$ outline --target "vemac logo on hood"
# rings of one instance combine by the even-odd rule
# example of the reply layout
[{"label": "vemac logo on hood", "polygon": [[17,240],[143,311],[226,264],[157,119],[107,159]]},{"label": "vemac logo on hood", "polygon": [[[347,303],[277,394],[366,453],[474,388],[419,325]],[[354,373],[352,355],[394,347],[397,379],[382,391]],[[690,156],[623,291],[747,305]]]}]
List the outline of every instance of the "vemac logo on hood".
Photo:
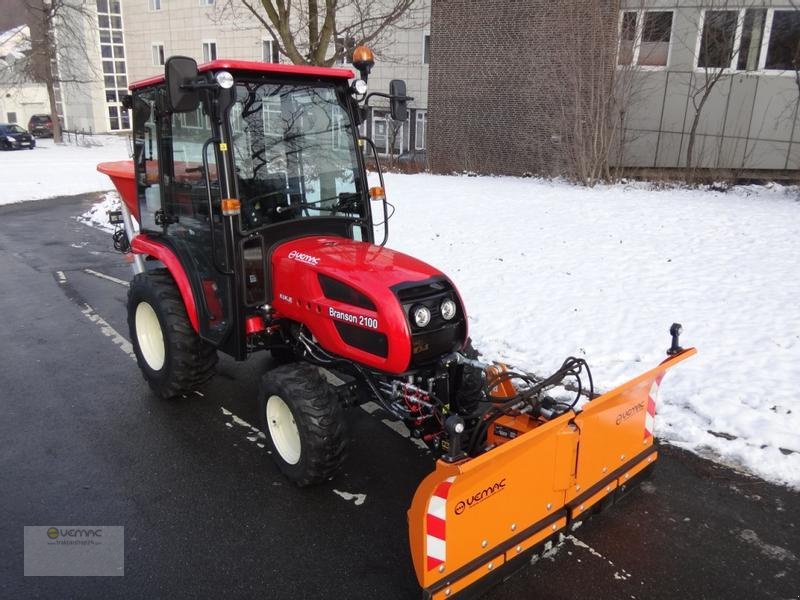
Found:
[{"label": "vemac logo on hood", "polygon": [[288,258],[296,261],[305,263],[313,266],[317,266],[320,262],[320,258],[294,250],[293,250],[288,254]]}]

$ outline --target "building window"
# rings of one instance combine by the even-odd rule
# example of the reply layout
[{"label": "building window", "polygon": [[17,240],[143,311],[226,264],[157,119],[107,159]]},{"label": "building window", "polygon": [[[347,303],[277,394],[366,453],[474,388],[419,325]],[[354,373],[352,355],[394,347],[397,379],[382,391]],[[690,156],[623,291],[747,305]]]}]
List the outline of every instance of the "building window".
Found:
[{"label": "building window", "polygon": [[415,150],[425,150],[426,146],[427,115],[426,111],[418,111],[416,113],[415,143]]},{"label": "building window", "polygon": [[162,6],[162,0],[149,0],[149,7],[150,11],[157,11],[161,10]]},{"label": "building window", "polygon": [[216,5],[215,4],[215,0],[199,0],[199,2],[200,6],[204,7],[208,7]]},{"label": "building window", "polygon": [[[104,88],[109,130],[130,129],[129,113],[121,105],[122,99],[126,95],[127,77],[121,9],[121,2],[117,0],[96,0],[98,29],[100,44],[100,54],[102,62]],[[162,0],[150,0],[150,6],[155,10],[160,10]]]},{"label": "building window", "polygon": [[279,56],[278,45],[275,40],[270,39],[268,40],[262,40],[262,61],[264,62],[279,63]]},{"label": "building window", "polygon": [[[704,12],[696,67],[703,69],[728,69],[741,71],[772,70],[794,70],[800,63],[800,12],[796,11],[758,9],[721,10],[709,10]],[[767,36],[770,43],[765,44]]]},{"label": "building window", "polygon": [[743,22],[740,45],[740,49],[738,54],[737,69],[751,71],[758,69],[767,11],[763,9],[753,9],[745,11]]},{"label": "building window", "polygon": [[729,10],[707,10],[704,17],[698,61],[698,67],[708,69],[731,68],[731,64],[734,57],[734,47],[739,11]]},{"label": "building window", "polygon": [[618,54],[618,65],[636,65],[650,67],[663,67],[668,65],[672,33],[673,11],[624,11],[621,16],[620,29],[620,40]]},{"label": "building window", "polygon": [[7,115],[7,122],[10,124],[17,123],[17,116],[16,112],[8,112]]},{"label": "building window", "polygon": [[800,70],[800,10],[774,10],[772,20],[769,41],[764,68],[770,70],[783,70],[796,71]]},{"label": "building window", "polygon": [[165,52],[163,43],[155,43],[151,45],[152,53],[152,57],[153,65],[158,66],[163,66],[165,63]]},{"label": "building window", "polygon": [[430,34],[425,33],[423,40],[423,64],[429,64],[430,62],[431,38]]},{"label": "building window", "polygon": [[203,62],[209,62],[217,59],[217,47],[216,42],[212,41],[202,42]]},{"label": "building window", "polygon": [[337,37],[335,41],[335,49],[337,54],[342,53],[337,60],[337,64],[342,65],[350,64],[352,56],[352,53],[355,47],[355,39],[350,37],[346,38],[342,37]]},{"label": "building window", "polygon": [[379,155],[387,155],[392,154],[398,156],[402,155],[408,145],[408,139],[407,130],[404,122],[393,121],[388,113],[375,110],[372,117],[372,138]]}]

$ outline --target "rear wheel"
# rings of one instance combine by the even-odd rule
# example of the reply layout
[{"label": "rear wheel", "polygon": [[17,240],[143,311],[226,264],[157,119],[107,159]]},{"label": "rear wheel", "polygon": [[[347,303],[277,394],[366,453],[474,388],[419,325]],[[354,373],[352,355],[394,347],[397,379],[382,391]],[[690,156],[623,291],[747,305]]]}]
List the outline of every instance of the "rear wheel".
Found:
[{"label": "rear wheel", "polygon": [[211,377],[217,360],[215,348],[200,338],[191,326],[181,295],[172,277],[166,269],[157,269],[136,275],[131,283],[128,298],[128,323],[136,359],[145,379],[156,394],[166,399],[187,393]]},{"label": "rear wheel", "polygon": [[346,423],[343,408],[327,382],[315,367],[306,363],[296,363],[277,367],[263,376],[260,393],[260,423],[276,463],[285,476],[301,487],[326,481],[336,472],[346,457]]}]

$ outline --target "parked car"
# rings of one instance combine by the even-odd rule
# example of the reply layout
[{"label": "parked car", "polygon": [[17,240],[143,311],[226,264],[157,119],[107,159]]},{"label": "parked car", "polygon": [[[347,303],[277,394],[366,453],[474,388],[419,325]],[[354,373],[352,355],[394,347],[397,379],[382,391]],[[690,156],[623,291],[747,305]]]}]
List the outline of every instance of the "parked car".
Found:
[{"label": "parked car", "polygon": [[37,137],[53,137],[53,124],[51,116],[48,114],[35,114],[29,119],[28,126],[28,131],[33,135]]},{"label": "parked car", "polygon": [[0,150],[8,150],[25,148],[34,149],[36,142],[34,137],[17,124],[0,124]]}]

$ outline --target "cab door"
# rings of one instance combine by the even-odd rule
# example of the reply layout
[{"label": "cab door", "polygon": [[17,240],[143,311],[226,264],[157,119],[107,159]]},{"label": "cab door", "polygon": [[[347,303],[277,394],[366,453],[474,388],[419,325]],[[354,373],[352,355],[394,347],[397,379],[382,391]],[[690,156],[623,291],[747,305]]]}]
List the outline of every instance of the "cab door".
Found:
[{"label": "cab door", "polygon": [[233,316],[233,302],[230,245],[226,239],[220,208],[217,145],[210,141],[214,138],[210,118],[202,106],[190,113],[170,113],[165,110],[165,89],[159,87],[137,94],[136,102],[147,103],[150,108],[148,118],[134,124],[137,179],[140,199],[141,228],[172,249],[180,260],[191,284],[198,309],[200,336],[233,355],[238,355],[238,343],[227,347]]}]

